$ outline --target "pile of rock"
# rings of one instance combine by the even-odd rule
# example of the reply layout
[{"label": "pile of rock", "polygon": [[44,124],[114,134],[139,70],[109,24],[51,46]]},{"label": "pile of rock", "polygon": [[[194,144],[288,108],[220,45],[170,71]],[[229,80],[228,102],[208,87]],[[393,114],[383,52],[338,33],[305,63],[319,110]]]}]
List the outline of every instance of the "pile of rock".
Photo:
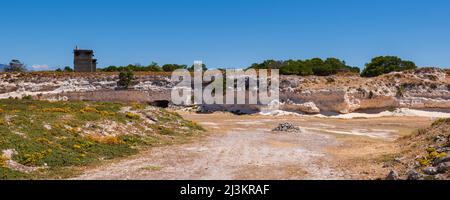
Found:
[{"label": "pile of rock", "polygon": [[274,129],[271,131],[278,132],[299,132],[300,130],[301,129],[297,127],[291,123],[285,122],[283,123],[281,123]]}]

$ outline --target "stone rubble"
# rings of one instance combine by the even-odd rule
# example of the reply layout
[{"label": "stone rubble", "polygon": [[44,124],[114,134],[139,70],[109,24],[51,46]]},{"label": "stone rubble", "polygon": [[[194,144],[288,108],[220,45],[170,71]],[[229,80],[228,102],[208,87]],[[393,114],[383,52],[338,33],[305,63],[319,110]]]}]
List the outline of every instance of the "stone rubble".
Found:
[{"label": "stone rubble", "polygon": [[299,132],[300,130],[301,129],[297,127],[291,123],[285,122],[280,124],[274,129],[271,131],[278,132]]}]

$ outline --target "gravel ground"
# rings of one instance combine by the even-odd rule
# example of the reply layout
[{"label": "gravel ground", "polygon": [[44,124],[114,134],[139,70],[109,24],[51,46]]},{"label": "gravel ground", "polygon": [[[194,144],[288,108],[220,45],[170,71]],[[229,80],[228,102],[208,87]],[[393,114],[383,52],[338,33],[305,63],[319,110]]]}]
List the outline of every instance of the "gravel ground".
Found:
[{"label": "gravel ground", "polygon": [[[221,113],[202,115],[184,113],[185,118],[201,123],[208,131],[205,137],[188,144],[154,148],[147,152],[93,169],[88,170],[76,179],[124,180],[192,180],[267,179],[287,180],[292,179],[367,179],[376,178],[374,174],[383,174],[387,170],[366,159],[377,159],[377,154],[389,153],[389,148],[392,143],[392,137],[428,124],[431,120],[422,118],[402,118],[397,125],[385,125],[393,119],[388,118],[372,119],[365,121],[365,119],[353,120],[325,119],[289,116],[280,117],[246,116],[237,116]],[[271,131],[279,124],[287,121],[300,127],[301,131],[295,132],[275,132]],[[367,129],[367,136],[360,133],[351,136],[352,130]],[[370,134],[372,130],[377,133],[385,129],[386,134]],[[338,134],[339,130],[346,131],[345,134]]]}]

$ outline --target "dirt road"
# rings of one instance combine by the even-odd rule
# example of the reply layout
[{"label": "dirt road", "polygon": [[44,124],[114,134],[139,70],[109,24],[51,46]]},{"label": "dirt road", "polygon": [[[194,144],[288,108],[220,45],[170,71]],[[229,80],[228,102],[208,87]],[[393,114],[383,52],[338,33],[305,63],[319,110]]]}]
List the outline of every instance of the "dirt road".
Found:
[{"label": "dirt road", "polygon": [[[393,140],[401,135],[408,134],[417,128],[424,127],[431,123],[431,119],[423,118],[400,118],[396,119],[388,118],[343,120],[335,119],[323,119],[312,117],[284,116],[280,117],[264,116],[238,116],[222,113],[203,115],[185,113],[183,117],[197,122],[209,131],[204,138],[188,144],[154,148],[138,155],[87,171],[75,179],[96,179],[109,180],[113,179],[154,180],[183,180],[198,179],[202,180],[245,179],[356,179],[373,179],[383,175],[388,169],[384,169],[379,159],[396,152]],[[281,122],[290,121],[302,128],[300,133],[280,133],[270,131]]]}]

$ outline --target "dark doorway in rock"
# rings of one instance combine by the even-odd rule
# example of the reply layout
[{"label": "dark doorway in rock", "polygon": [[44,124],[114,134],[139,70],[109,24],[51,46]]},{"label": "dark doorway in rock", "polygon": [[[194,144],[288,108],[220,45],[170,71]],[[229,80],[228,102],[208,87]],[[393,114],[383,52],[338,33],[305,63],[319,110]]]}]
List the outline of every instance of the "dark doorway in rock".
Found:
[{"label": "dark doorway in rock", "polygon": [[169,101],[165,100],[156,100],[158,101],[154,101],[149,104],[152,106],[163,108],[168,108],[170,103]]}]

